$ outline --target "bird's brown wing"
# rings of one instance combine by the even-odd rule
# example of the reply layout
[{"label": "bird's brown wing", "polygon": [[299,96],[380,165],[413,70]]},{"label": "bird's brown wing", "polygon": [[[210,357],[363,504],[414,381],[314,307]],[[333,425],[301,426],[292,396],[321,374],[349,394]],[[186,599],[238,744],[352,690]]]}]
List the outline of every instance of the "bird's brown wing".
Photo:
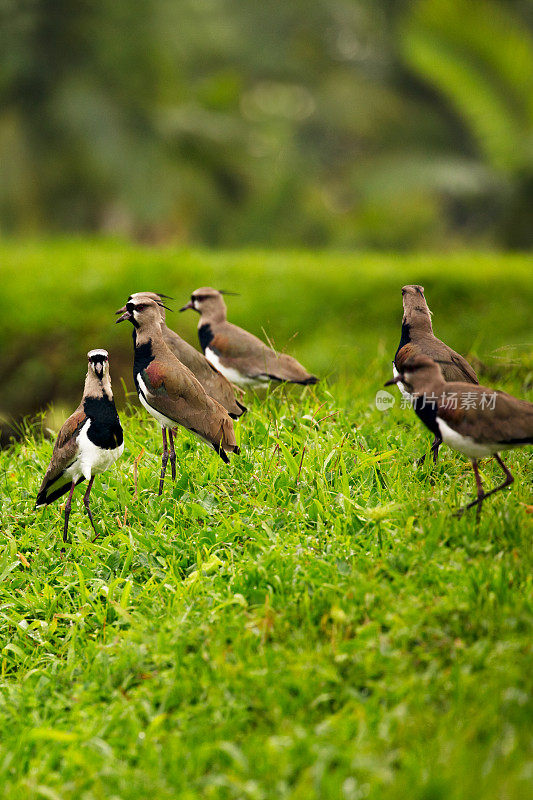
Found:
[{"label": "bird's brown wing", "polygon": [[533,444],[533,404],[514,397],[504,392],[498,391],[482,386],[475,386],[462,382],[446,384],[446,394],[449,398],[451,392],[457,399],[457,409],[449,401],[444,408],[439,402],[439,416],[452,425],[461,435],[470,436],[480,443],[523,444]]},{"label": "bird's brown wing", "polygon": [[231,416],[238,419],[247,409],[236,400],[232,385],[205,357],[176,333],[165,326],[163,330],[163,338],[171,352],[190,370],[202,385],[209,396],[221,404]]},{"label": "bird's brown wing", "polygon": [[52,456],[38,493],[36,505],[48,504],[66,492],[70,485],[70,481],[61,481],[63,474],[76,458],[78,451],[77,437],[87,418],[81,404],[76,410],[65,422],[60,430],[53,449]]},{"label": "bird's brown wing", "polygon": [[395,357],[394,364],[399,372],[402,372],[404,365],[408,358],[420,355],[425,355],[425,354],[418,345],[413,342],[409,342],[402,347],[397,353]]},{"label": "bird's brown wing", "polygon": [[477,375],[471,366],[465,358],[450,348],[446,344],[432,336],[419,336],[416,342],[412,341],[402,347],[395,357],[395,365],[399,372],[409,356],[424,355],[429,357],[439,364],[445,381],[465,382],[478,385]]},{"label": "bird's brown wing", "polygon": [[286,354],[277,353],[252,334],[230,323],[223,323],[208,346],[217,352],[224,366],[236,369],[240,373],[251,377],[271,379],[305,384],[316,383],[319,379],[312,375],[294,358]]},{"label": "bird's brown wing", "polygon": [[183,427],[195,433],[214,446],[217,451],[221,448],[230,451],[238,450],[232,423],[225,409],[216,401],[210,397],[189,370],[178,363],[178,369],[175,364],[167,365],[154,359],[144,371],[142,376],[147,389],[147,402],[156,410]]},{"label": "bird's brown wing", "polygon": [[449,382],[454,381],[462,381],[473,384],[480,384],[476,372],[465,358],[455,351],[445,345],[448,352],[447,356],[443,353],[440,357],[435,359],[441,367],[445,380]]}]

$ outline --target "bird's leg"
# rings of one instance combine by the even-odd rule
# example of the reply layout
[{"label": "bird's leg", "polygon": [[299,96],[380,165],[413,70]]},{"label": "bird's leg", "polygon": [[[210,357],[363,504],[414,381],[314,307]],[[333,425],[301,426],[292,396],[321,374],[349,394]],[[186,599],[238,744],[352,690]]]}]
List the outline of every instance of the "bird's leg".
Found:
[{"label": "bird's leg", "polygon": [[467,508],[472,506],[477,502],[481,502],[488,497],[501,490],[509,486],[514,482],[514,478],[510,471],[506,466],[500,457],[496,452],[494,457],[504,472],[506,476],[505,481],[501,484],[488,492],[484,493],[480,500],[476,501],[468,506]]},{"label": "bird's leg", "polygon": [[472,459],[472,465],[476,482],[477,490],[477,499],[473,501],[465,506],[460,508],[455,512],[455,516],[460,517],[464,514],[464,512],[475,505],[478,507],[477,516],[479,521],[479,515],[482,503],[485,496],[482,483],[477,464],[477,459]]},{"label": "bird's leg", "polygon": [[[430,451],[433,455],[433,461],[435,465],[437,463],[438,455],[439,448],[442,443],[442,440],[440,436],[435,435],[434,439],[430,447]],[[427,454],[424,454],[417,460],[416,465],[420,467],[424,464]]]},{"label": "bird's leg", "polygon": [[514,481],[514,477],[504,463],[497,453],[495,453],[494,457],[506,475],[505,481],[501,484],[488,492],[484,492],[478,472],[476,459],[473,461],[473,465],[478,491],[478,495],[476,500],[470,503],[462,509],[460,509],[461,513],[466,510],[475,506],[481,507],[482,502],[488,497],[512,484]]},{"label": "bird's leg", "polygon": [[98,538],[98,534],[95,527],[89,502],[89,496],[91,491],[95,476],[92,476],[90,480],[86,491],[83,500],[85,507],[95,534],[95,538],[92,540],[94,541]]},{"label": "bird's leg", "polygon": [[514,482],[514,477],[497,452],[494,456],[498,463],[500,465],[506,476],[504,483],[492,490],[494,492],[499,490],[505,488],[510,485]]},{"label": "bird's leg", "polygon": [[476,459],[474,459],[472,463],[474,473],[476,482],[477,492],[476,522],[478,525],[480,521],[482,504],[485,495]]},{"label": "bird's leg", "polygon": [[171,464],[172,480],[175,481],[176,479],[176,456],[174,446],[174,434],[173,430],[169,428],[169,456]]},{"label": "bird's leg", "polygon": [[435,465],[438,459],[438,454],[440,446],[442,443],[442,439],[440,435],[436,435],[432,443],[430,450],[433,454],[433,459]]},{"label": "bird's leg", "polygon": [[159,490],[158,495],[162,495],[165,473],[167,464],[169,456],[168,454],[167,443],[166,428],[162,427],[163,448],[162,459],[162,466],[160,479],[159,486]]},{"label": "bird's leg", "polygon": [[67,542],[67,534],[69,518],[70,515],[72,498],[76,484],[73,480],[71,487],[65,507],[64,529],[63,532],[63,542]]}]

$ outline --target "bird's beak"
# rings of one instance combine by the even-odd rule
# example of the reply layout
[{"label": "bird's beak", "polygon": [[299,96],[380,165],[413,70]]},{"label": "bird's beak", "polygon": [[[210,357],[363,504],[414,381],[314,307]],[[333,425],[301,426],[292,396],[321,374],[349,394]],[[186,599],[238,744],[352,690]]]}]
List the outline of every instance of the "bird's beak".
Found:
[{"label": "bird's beak", "polygon": [[124,306],[123,308],[118,310],[115,314],[121,314],[121,316],[116,320],[116,324],[126,320],[130,320],[132,319],[132,315]]},{"label": "bird's beak", "polygon": [[384,386],[388,386],[396,384],[402,380],[402,377],[403,376],[399,375],[387,381],[384,385]]},{"label": "bird's beak", "polygon": [[181,312],[182,312],[189,309],[194,309],[194,305],[192,300],[178,310]]}]

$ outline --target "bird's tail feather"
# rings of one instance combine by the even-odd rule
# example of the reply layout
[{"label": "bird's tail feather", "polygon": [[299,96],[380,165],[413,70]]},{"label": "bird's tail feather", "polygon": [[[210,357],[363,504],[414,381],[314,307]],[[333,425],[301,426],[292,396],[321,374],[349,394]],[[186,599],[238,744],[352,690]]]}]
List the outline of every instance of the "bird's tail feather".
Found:
[{"label": "bird's tail feather", "polygon": [[[64,472],[62,474],[41,488],[37,496],[35,508],[43,507],[55,501],[70,490],[72,483],[70,479],[65,477]],[[80,477],[76,482],[76,486],[83,481],[85,477]]]}]

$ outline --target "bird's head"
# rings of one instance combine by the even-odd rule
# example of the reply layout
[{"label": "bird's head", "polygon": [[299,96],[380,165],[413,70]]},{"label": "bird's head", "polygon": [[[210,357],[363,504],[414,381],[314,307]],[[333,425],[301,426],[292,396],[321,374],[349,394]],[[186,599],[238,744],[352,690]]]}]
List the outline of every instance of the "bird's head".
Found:
[{"label": "bird's head", "polygon": [[121,314],[115,322],[118,323],[129,320],[137,330],[153,326],[158,326],[159,330],[161,321],[160,304],[144,295],[136,297],[131,296],[123,308],[118,310],[116,313]]},{"label": "bird's head", "polygon": [[210,287],[201,287],[192,293],[190,301],[181,308],[180,312],[190,309],[197,311],[201,316],[214,318],[219,317],[226,318],[226,306],[222,295],[237,294],[235,293],[222,290],[217,290]]},{"label": "bird's head", "polygon": [[411,325],[429,326],[429,330],[431,330],[431,312],[427,304],[424,293],[424,287],[420,285],[405,285],[402,289],[402,298],[404,314],[404,321]]},{"label": "bird's head", "polygon": [[104,349],[92,349],[87,354],[89,371],[92,371],[99,380],[103,380],[104,377],[109,374],[109,369],[108,352]]},{"label": "bird's head", "polygon": [[440,366],[432,359],[424,355],[415,355],[408,358],[403,364],[398,376],[386,382],[385,387],[401,381],[405,385],[415,394],[422,394],[431,389],[432,385],[444,380]]},{"label": "bird's head", "polygon": [[[133,303],[141,302],[144,300],[150,300],[156,303],[159,307],[161,320],[165,322],[165,309],[170,310],[162,301],[162,298],[167,299],[172,299],[168,295],[151,292],[138,292],[130,294],[128,298],[127,303],[135,302]],[[123,315],[127,310],[127,304],[115,312],[116,315]]]}]

